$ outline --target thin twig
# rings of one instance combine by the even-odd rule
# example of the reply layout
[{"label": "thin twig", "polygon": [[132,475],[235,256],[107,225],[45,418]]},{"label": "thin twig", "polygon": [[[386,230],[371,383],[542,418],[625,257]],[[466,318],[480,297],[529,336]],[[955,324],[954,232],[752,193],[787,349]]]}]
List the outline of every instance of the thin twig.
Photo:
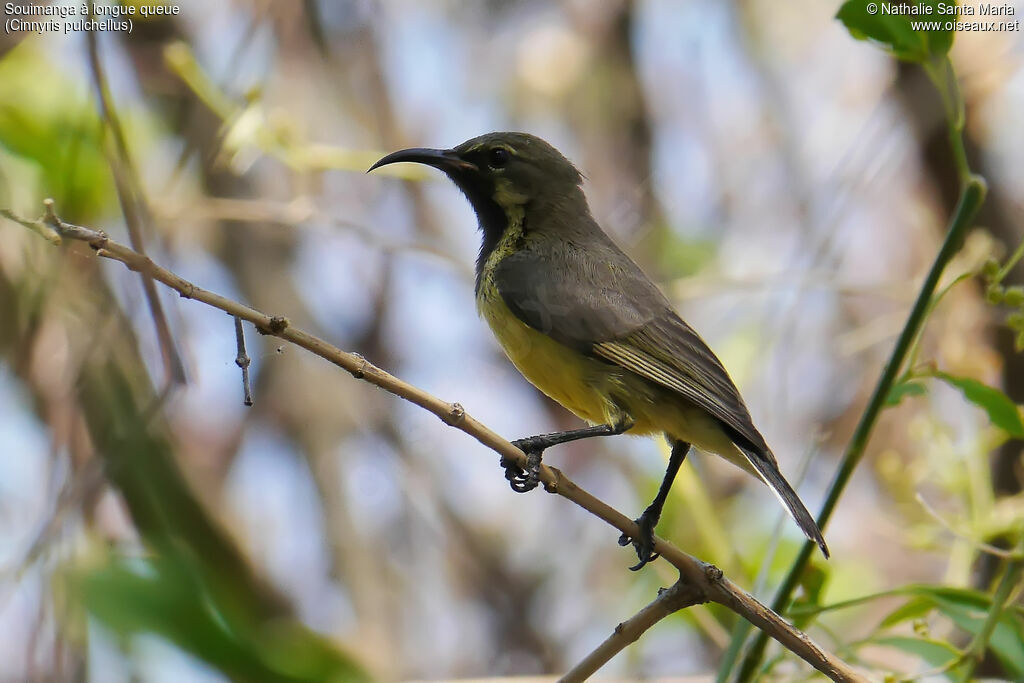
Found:
[{"label": "thin twig", "polygon": [[1019,550],[1007,550],[979,540],[967,534],[956,529],[951,522],[945,519],[919,492],[915,494],[915,499],[929,516],[953,536],[972,545],[980,552],[986,553],[1007,560],[1018,560],[1023,559]]},{"label": "thin twig", "polygon": [[59,246],[62,242],[60,235],[51,227],[42,221],[38,220],[25,219],[15,214],[7,209],[0,209],[0,215],[29,229],[41,236],[52,244]]},{"label": "thin twig", "polygon": [[[446,402],[384,371],[357,354],[346,352],[313,335],[292,326],[286,318],[267,314],[202,288],[155,264],[149,257],[111,239],[104,232],[64,222],[55,214],[53,200],[45,200],[46,214],[42,220],[64,238],[86,242],[99,256],[119,261],[131,270],[147,275],[173,289],[182,296],[204,303],[255,325],[259,332],[279,337],[311,352],[347,371],[353,375],[427,410],[449,425],[471,436],[507,460],[526,468],[526,455],[508,441],[468,414],[460,404]],[[844,662],[814,643],[807,635],[787,622],[779,615],[728,580],[718,568],[687,554],[663,539],[654,537],[654,551],[680,571],[680,579],[707,600],[724,606],[761,629],[816,669],[835,681],[861,681],[865,678]],[[640,531],[634,521],[578,486],[557,468],[542,465],[539,478],[547,491],[563,496],[630,537],[638,535]]]},{"label": "thin twig", "polygon": [[707,602],[707,598],[699,587],[681,579],[670,588],[660,590],[657,598],[628,620],[617,625],[610,636],[559,680],[559,683],[575,683],[586,680],[623,649],[637,640],[648,630],[661,620],[675,612],[691,606]]},{"label": "thin twig", "polygon": [[[97,31],[86,31],[89,61],[102,117],[113,141],[115,153],[107,152],[116,190],[132,246],[139,254],[145,254],[142,225],[144,216],[148,222],[149,214],[139,179],[130,155],[120,121],[113,104],[113,100],[99,54]],[[150,277],[142,273],[143,290],[155,327],[165,371],[169,385],[185,384],[186,376],[184,366],[173,340],[167,320],[154,283]],[[92,15],[92,4],[90,4],[90,19]]]},{"label": "thin twig", "polygon": [[237,366],[241,369],[244,395],[244,405],[249,406],[253,406],[249,373],[249,368],[251,361],[246,352],[244,334],[241,319],[237,316],[233,317],[234,322],[237,351],[235,362]]}]

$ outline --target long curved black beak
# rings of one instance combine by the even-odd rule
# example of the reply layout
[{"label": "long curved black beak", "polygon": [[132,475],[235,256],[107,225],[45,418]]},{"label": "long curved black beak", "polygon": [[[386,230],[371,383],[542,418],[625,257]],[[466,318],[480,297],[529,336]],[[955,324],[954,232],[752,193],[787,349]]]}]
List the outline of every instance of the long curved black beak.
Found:
[{"label": "long curved black beak", "polygon": [[453,150],[445,150],[425,148],[410,148],[391,153],[380,159],[368,169],[368,173],[382,166],[399,162],[405,162],[425,164],[446,172],[462,170],[478,170],[476,165],[463,159]]}]

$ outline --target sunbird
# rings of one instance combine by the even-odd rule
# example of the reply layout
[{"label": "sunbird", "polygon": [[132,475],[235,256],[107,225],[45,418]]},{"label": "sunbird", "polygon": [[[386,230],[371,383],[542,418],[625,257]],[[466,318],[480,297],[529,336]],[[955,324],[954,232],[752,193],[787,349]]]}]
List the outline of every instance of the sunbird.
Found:
[{"label": "sunbird", "polygon": [[592,426],[520,439],[512,443],[527,455],[527,468],[501,460],[513,490],[526,493],[537,486],[542,453],[551,446],[586,438],[624,434],[663,434],[672,447],[665,475],[653,501],[635,521],[641,531],[636,538],[620,537],[619,545],[633,544],[639,560],[634,571],[654,560],[654,532],[675,476],[692,446],[720,456],[767,483],[807,537],[828,557],[830,552],[816,523],[782,473],[772,452],[753,423],[744,401],[719,359],[629,256],[619,249],[592,217],[577,168],[550,144],[533,135],[516,132],[497,132],[475,137],[451,149],[409,148],[382,157],[369,170],[401,161],[425,164],[443,171],[465,195],[477,215],[483,239],[475,267],[475,304],[509,359],[530,383]]}]

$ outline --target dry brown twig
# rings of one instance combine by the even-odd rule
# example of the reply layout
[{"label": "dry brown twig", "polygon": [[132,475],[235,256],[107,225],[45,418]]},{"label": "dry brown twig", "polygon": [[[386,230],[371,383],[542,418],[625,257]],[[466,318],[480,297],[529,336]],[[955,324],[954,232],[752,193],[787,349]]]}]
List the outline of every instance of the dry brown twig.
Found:
[{"label": "dry brown twig", "polygon": [[236,365],[241,369],[244,396],[243,401],[245,406],[253,406],[249,370],[251,360],[248,356],[246,351],[243,327],[241,320],[238,316],[233,316],[236,339],[237,354],[235,360]]},{"label": "dry brown twig", "polygon": [[560,683],[573,683],[586,680],[615,655],[627,646],[638,640],[641,635],[662,619],[679,610],[708,601],[701,586],[681,580],[669,588],[660,590],[656,599],[628,620],[617,625],[610,636],[560,679]]},{"label": "dry brown twig", "polygon": [[[286,318],[267,314],[202,288],[155,264],[149,257],[111,239],[104,232],[63,222],[55,213],[52,200],[45,200],[45,216],[37,222],[21,219],[4,210],[0,213],[23,225],[38,224],[34,229],[44,236],[53,230],[62,238],[86,242],[99,256],[121,262],[130,269],[162,283],[178,292],[182,297],[196,300],[253,324],[259,332],[276,336],[312,352],[361,379],[415,404],[439,417],[445,423],[468,434],[503,457],[526,467],[526,457],[519,449],[468,414],[460,404],[446,402],[419,389],[377,367],[358,354],[346,352],[302,330],[291,327]],[[655,551],[680,572],[680,580],[636,615],[618,626],[610,637],[564,677],[566,681],[582,681],[661,619],[675,611],[698,603],[715,602],[729,609],[762,630],[816,669],[835,681],[864,681],[866,677],[812,641],[808,636],[727,579],[718,568],[687,554],[663,539],[655,537]],[[631,519],[581,488],[556,468],[542,465],[540,479],[546,490],[568,499],[627,535],[633,536],[640,532]]]}]

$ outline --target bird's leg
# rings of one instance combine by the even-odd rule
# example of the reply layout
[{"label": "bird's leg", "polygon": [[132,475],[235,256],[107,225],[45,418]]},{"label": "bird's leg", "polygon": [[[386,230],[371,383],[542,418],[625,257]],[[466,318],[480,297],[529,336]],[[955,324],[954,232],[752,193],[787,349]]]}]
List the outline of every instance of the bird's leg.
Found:
[{"label": "bird's leg", "polygon": [[533,436],[511,442],[527,455],[527,466],[525,470],[515,463],[502,458],[501,465],[505,470],[505,476],[513,490],[521,493],[533,490],[538,485],[540,468],[543,451],[549,447],[591,437],[617,435],[623,433],[633,426],[633,420],[624,418],[614,425],[599,425],[578,429]]},{"label": "bird's leg", "polygon": [[654,542],[654,530],[660,518],[669,491],[676,475],[690,448],[690,444],[682,441],[676,441],[673,445],[666,471],[658,492],[652,502],[635,522],[640,530],[639,537],[631,539],[627,534],[622,534],[618,541],[620,545],[624,546],[632,542],[639,559],[639,563],[629,568],[635,572],[659,556],[653,552]]}]

